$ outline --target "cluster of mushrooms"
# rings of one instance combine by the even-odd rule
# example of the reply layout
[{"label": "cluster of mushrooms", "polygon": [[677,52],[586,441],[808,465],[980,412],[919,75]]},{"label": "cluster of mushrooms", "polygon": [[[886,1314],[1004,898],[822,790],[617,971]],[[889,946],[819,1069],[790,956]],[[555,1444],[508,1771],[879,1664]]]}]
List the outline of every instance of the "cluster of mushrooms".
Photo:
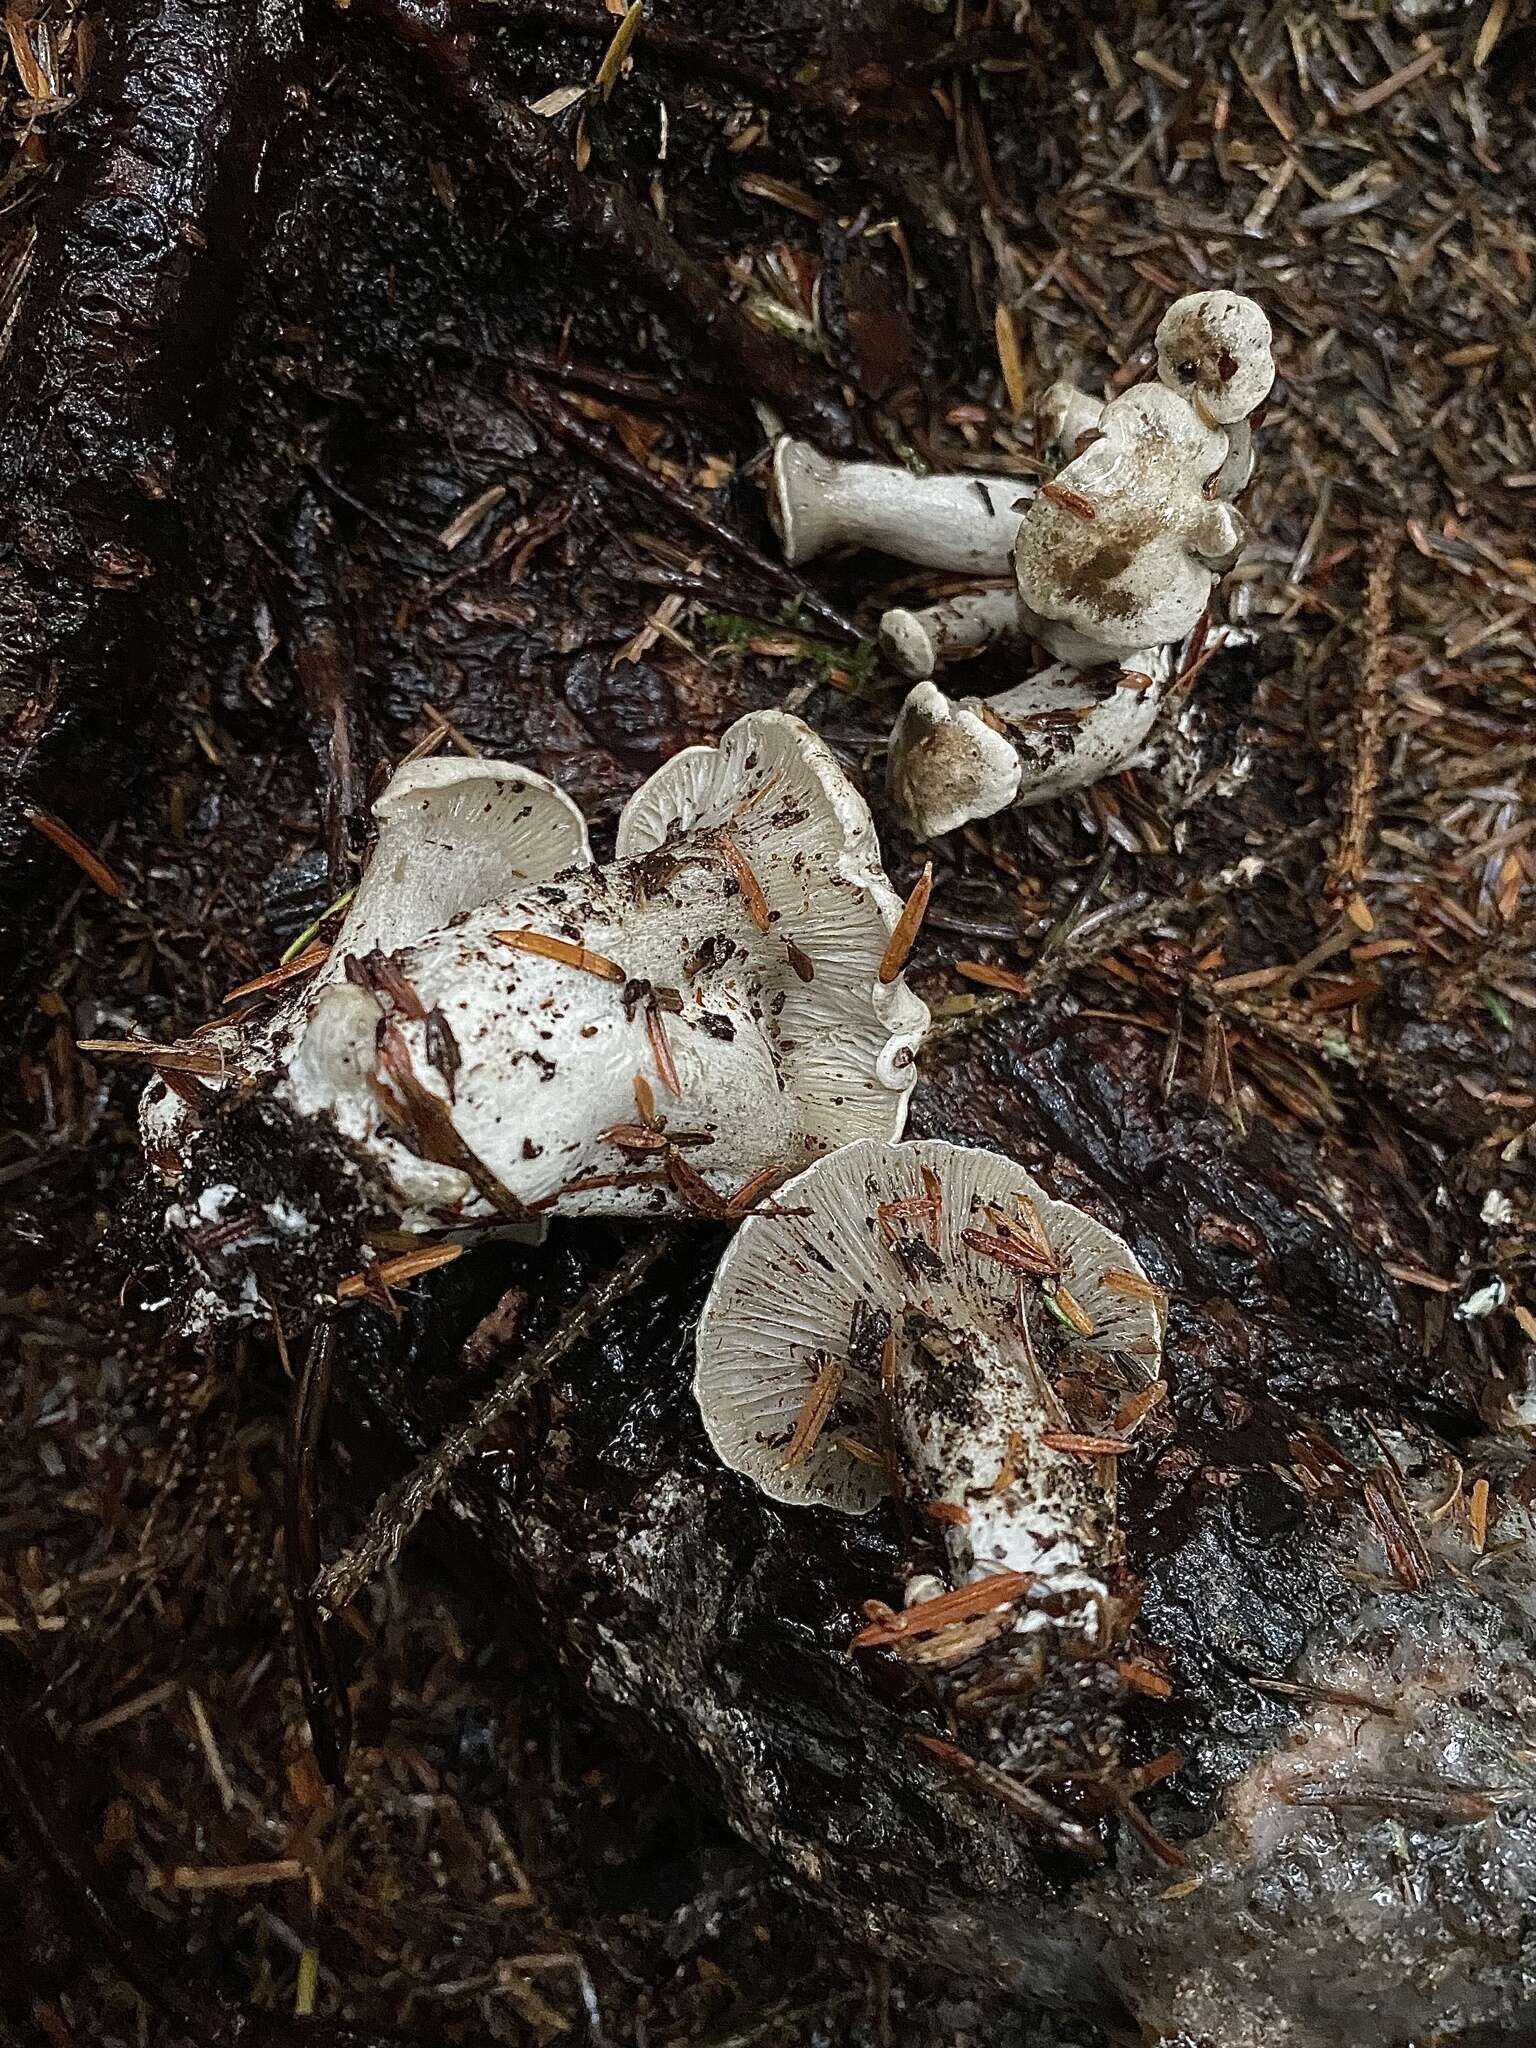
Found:
[{"label": "cluster of mushrooms", "polygon": [[[612,861],[593,862],[582,813],[553,783],[518,766],[476,758],[424,759],[400,768],[376,805],[377,846],[323,967],[264,1018],[205,1030],[195,1089],[163,1072],[143,1097],[141,1131],[164,1224],[196,1278],[180,1304],[188,1328],[265,1312],[259,1248],[290,1248],[322,1231],[339,1185],[374,1226],[424,1239],[542,1232],[550,1216],[694,1216],[737,1223],[698,1325],[696,1397],[721,1460],[777,1502],[862,1514],[895,1493],[941,1526],[953,1585],[1016,1574],[1012,1629],[1095,1647],[1107,1639],[1116,1548],[1113,1464],[1074,1431],[1060,1388],[1097,1371],[1122,1388],[1158,1378],[1165,1302],[1122,1239],[1000,1155],[942,1142],[900,1142],[930,1013],[904,980],[903,908],[885,873],[870,810],[829,747],[797,717],[766,710],[668,761],[626,805]],[[1119,766],[1147,733],[1175,642],[1190,631],[1242,537],[1232,501],[1252,470],[1250,419],[1272,381],[1268,323],[1251,301],[1221,291],[1179,301],[1158,329],[1158,380],[1097,404],[1065,385],[1046,395],[1048,435],[1071,459],[1026,501],[1014,479],[925,479],[876,465],[831,464],[793,441],[776,450],[776,516],[791,560],[849,541],[978,578],[1013,567],[1015,583],[884,618],[885,644],[917,680],[893,736],[890,773],[899,808],[924,833],[1057,793]],[[942,658],[1002,632],[1045,646],[1055,664],[991,702],[948,703],[930,678]],[[228,1166],[227,1111],[256,1097],[304,1140],[300,1171],[257,1190]],[[308,1184],[317,1147],[335,1168],[324,1191]],[[909,1602],[943,1593],[931,1575],[915,1576]]]},{"label": "cluster of mushrooms", "polygon": [[[1174,673],[1173,652],[1200,625],[1217,578],[1235,563],[1245,535],[1234,501],[1253,476],[1253,427],[1275,379],[1269,319],[1251,298],[1218,289],[1180,298],[1167,311],[1156,334],[1157,378],[1098,402],[1066,382],[1051,386],[1040,403],[1041,443],[1063,466],[1038,486],[1011,477],[919,476],[889,465],[833,461],[787,436],[776,447],[770,508],[789,563],[799,565],[837,546],[871,548],[919,567],[967,579],[1000,579],[918,611],[890,609],[881,620],[881,639],[892,661],[915,681],[893,729],[888,760],[890,795],[899,817],[919,837],[934,837],[1009,807],[1041,804],[1126,766],[1147,739]],[[998,696],[952,702],[932,680],[939,667],[1002,639],[1043,649],[1052,661]]]}]

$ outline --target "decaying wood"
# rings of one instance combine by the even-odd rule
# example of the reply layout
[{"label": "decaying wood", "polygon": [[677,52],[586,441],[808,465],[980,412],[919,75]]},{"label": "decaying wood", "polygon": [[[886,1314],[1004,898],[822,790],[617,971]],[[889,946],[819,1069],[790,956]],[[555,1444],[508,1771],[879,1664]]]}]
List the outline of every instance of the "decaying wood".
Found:
[{"label": "decaying wood", "polygon": [[0,379],[0,931],[30,928],[71,879],[31,842],[26,809],[40,805],[88,841],[101,833],[145,757],[137,737],[158,672],[166,609],[197,543],[198,462],[220,387],[220,355],[236,304],[240,267],[262,230],[255,183],[293,61],[296,16],[264,13],[249,0],[124,0],[103,21],[91,79],[91,123],[41,213]]}]

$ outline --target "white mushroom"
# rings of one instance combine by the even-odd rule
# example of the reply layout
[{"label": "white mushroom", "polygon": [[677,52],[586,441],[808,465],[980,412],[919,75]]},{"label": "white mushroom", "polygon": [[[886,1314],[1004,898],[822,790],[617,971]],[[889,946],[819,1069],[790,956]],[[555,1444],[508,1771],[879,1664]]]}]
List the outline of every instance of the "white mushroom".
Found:
[{"label": "white mushroom", "polygon": [[1032,808],[1129,766],[1148,737],[1163,700],[1172,665],[1169,650],[1159,649],[1091,672],[1058,662],[989,699],[948,700],[933,683],[918,683],[905,699],[892,733],[887,759],[891,799],[904,824],[919,837],[933,838],[1012,806]]},{"label": "white mushroom", "polygon": [[1251,298],[1226,290],[1211,290],[1180,297],[1166,312],[1155,335],[1159,381],[1186,399],[1208,424],[1231,426],[1248,419],[1267,398],[1274,382],[1271,324],[1260,306]]},{"label": "white mushroom", "polygon": [[881,643],[895,665],[914,680],[928,680],[943,661],[1024,632],[1016,589],[1011,583],[1008,587],[961,593],[923,609],[891,608],[882,613],[879,630]]},{"label": "white mushroom", "polygon": [[[797,719],[769,711],[738,720],[719,744],[676,755],[632,799],[621,820],[616,861],[547,868],[555,846],[581,857],[586,841],[575,810],[542,780],[498,765],[435,763],[402,771],[380,801],[380,847],[318,985],[257,1034],[233,1035],[231,1068],[267,1079],[280,1103],[336,1132],[379,1203],[407,1230],[429,1231],[562,1213],[722,1212],[743,1188],[858,1136],[900,1134],[928,1012],[902,981],[878,978],[902,906],[885,880],[869,811],[826,746]],[[199,1129],[195,1110],[167,1106],[156,1084],[145,1103],[145,1134],[167,1180],[179,1181]]]},{"label": "white mushroom", "polygon": [[1014,564],[1028,630],[1059,659],[1087,668],[1181,640],[1192,630],[1208,604],[1217,575],[1233,561],[1244,537],[1241,521],[1229,504],[1204,493],[1228,457],[1225,431],[1203,425],[1183,401],[1160,385],[1138,386],[1104,407],[1099,437],[1036,494],[1019,528]]},{"label": "white mushroom", "polygon": [[1103,1573],[1113,1554],[1114,1481],[1102,1462],[1044,1441],[1071,1426],[1054,1382],[1083,1367],[1157,1377],[1164,1301],[1122,1239],[1077,1208],[1054,1200],[1007,1157],[932,1140],[894,1146],[862,1141],[827,1156],[780,1188],[773,1209],[746,1222],[726,1252],[699,1323],[695,1390],[706,1429],[721,1459],[779,1501],[863,1514],[898,1486],[941,1521],[956,1583],[1007,1570],[1032,1575],[1038,1595],[1060,1596],[1086,1616],[1103,1605]]}]

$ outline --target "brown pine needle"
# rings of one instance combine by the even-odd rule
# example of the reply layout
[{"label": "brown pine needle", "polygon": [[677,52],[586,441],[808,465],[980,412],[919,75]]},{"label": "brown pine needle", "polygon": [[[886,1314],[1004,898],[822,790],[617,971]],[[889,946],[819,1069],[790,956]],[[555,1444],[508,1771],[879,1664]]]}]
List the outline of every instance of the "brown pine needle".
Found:
[{"label": "brown pine needle", "polygon": [[891,984],[902,973],[914,945],[931,897],[933,884],[933,870],[931,861],[926,864],[893,929],[878,970],[878,979],[881,984]]},{"label": "brown pine needle", "polygon": [[851,1649],[883,1648],[908,1640],[935,1635],[959,1622],[971,1621],[984,1614],[1015,1604],[1028,1590],[1033,1581],[1032,1574],[1011,1571],[994,1574],[913,1605],[899,1612],[873,1601],[865,1609],[872,1619],[852,1640]]},{"label": "brown pine needle", "polygon": [[223,998],[225,1006],[247,997],[269,991],[312,972],[325,963],[331,949],[325,942],[316,940],[291,961],[261,975],[230,990]]},{"label": "brown pine needle", "polygon": [[336,1291],[338,1299],[355,1300],[376,1293],[380,1288],[391,1289],[425,1273],[452,1263],[462,1256],[465,1246],[457,1243],[444,1243],[405,1252],[364,1271],[346,1276],[338,1283]]},{"label": "brown pine needle", "polygon": [[1030,994],[1030,984],[1024,976],[988,963],[962,960],[954,963],[956,972],[965,979],[989,987],[1020,995]]},{"label": "brown pine needle", "polygon": [[1028,405],[1029,383],[1014,315],[1006,305],[999,301],[995,313],[995,332],[996,346],[1012,418],[1017,421],[1022,418]]},{"label": "brown pine needle", "polygon": [[644,12],[644,0],[634,0],[626,11],[606,52],[594,81],[594,89],[602,100],[608,101],[619,79],[627,56],[642,23]]},{"label": "brown pine needle", "polygon": [[654,1002],[647,1006],[646,1023],[647,1036],[661,1081],[673,1097],[680,1099],[682,1092],[681,1082],[672,1052],[662,1012]]},{"label": "brown pine needle", "polygon": [[512,949],[541,956],[598,976],[615,984],[622,984],[629,978],[624,968],[607,957],[572,942],[528,929],[494,931],[492,938]]},{"label": "brown pine needle", "polygon": [[760,932],[767,933],[771,927],[772,916],[765,893],[753,868],[729,834],[721,832],[719,843],[722,852],[741,889],[746,910],[751,920]]},{"label": "brown pine needle", "polygon": [[1058,1269],[1048,1255],[1043,1261],[1040,1254],[1022,1235],[990,1236],[983,1232],[969,1229],[961,1232],[961,1241],[966,1247],[1014,1272],[1036,1279],[1050,1276]]},{"label": "brown pine needle", "polygon": [[77,1041],[79,1051],[96,1056],[138,1060],[158,1070],[215,1078],[222,1077],[228,1071],[226,1058],[220,1053],[186,1045],[163,1046],[147,1040],[127,1039],[90,1039]]},{"label": "brown pine needle", "polygon": [[74,862],[101,891],[111,898],[122,899],[126,893],[125,886],[96,852],[65,824],[51,813],[36,807],[29,807],[24,814],[28,823]]},{"label": "brown pine needle", "polygon": [[1038,488],[1039,495],[1060,506],[1082,520],[1091,521],[1097,519],[1097,510],[1092,501],[1083,494],[1059,483],[1053,481],[1040,484]]},{"label": "brown pine needle", "polygon": [[1043,1298],[1048,1308],[1079,1337],[1088,1338],[1096,1335],[1096,1325],[1068,1290],[1059,1285],[1044,1291]]},{"label": "brown pine needle", "polygon": [[1123,1437],[1130,1437],[1145,1418],[1166,1399],[1168,1388],[1166,1380],[1158,1380],[1127,1397],[1115,1413],[1114,1424],[1116,1432]]},{"label": "brown pine needle", "polygon": [[1119,1456],[1133,1447],[1119,1436],[1093,1435],[1054,1431],[1042,1433],[1040,1440],[1047,1448],[1087,1456]]},{"label": "brown pine needle", "polygon": [[787,1469],[804,1465],[815,1449],[827,1424],[842,1388],[846,1368],[842,1362],[832,1361],[822,1366],[800,1410],[790,1438],[782,1456],[782,1463]]},{"label": "brown pine needle", "polygon": [[1370,930],[1374,921],[1359,896],[1359,886],[1367,865],[1371,832],[1384,761],[1389,687],[1392,671],[1393,597],[1399,541],[1397,528],[1382,526],[1372,543],[1365,598],[1364,655],[1355,712],[1353,761],[1339,841],[1328,884],[1329,900],[1350,910],[1357,929]]},{"label": "brown pine needle", "polygon": [[1107,1269],[1102,1276],[1102,1283],[1111,1291],[1133,1300],[1149,1303],[1158,1309],[1160,1314],[1166,1311],[1167,1297],[1163,1289],[1142,1276],[1123,1269]]}]

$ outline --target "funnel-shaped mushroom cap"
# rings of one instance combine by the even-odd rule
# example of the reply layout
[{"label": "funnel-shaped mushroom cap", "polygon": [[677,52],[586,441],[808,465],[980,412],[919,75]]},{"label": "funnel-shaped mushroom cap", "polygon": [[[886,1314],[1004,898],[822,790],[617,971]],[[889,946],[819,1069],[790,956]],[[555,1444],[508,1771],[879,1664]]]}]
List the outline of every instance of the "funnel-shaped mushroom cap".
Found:
[{"label": "funnel-shaped mushroom cap", "polygon": [[449,923],[460,914],[517,894],[522,887],[591,862],[585,822],[579,809],[555,784],[531,770],[502,761],[454,756],[419,760],[400,767],[372,808],[380,826],[376,846],[338,935],[326,980],[339,978],[347,955],[394,951]]},{"label": "funnel-shaped mushroom cap", "polygon": [[[1002,1155],[931,1140],[891,1146],[865,1140],[830,1154],[784,1184],[771,1210],[744,1223],[723,1259],[699,1323],[695,1390],[706,1429],[721,1459],[779,1501],[866,1513],[889,1491],[886,1470],[867,1453],[882,1443],[882,1356],[887,1339],[909,1345],[908,1324],[925,1320],[951,1332],[974,1333],[978,1350],[1016,1360],[1021,1380],[1031,1371],[1019,1323],[1021,1305],[1033,1333],[1052,1327],[1041,1281],[1065,1289],[1092,1333],[1072,1339],[1090,1351],[1118,1354],[1141,1376],[1154,1378],[1161,1349],[1161,1298],[1122,1239],[1073,1205],[1051,1199],[1021,1168]],[[804,1456],[794,1440],[817,1382],[836,1391],[827,1419]],[[1055,1275],[1033,1276],[1001,1217],[1015,1220],[1024,1243],[1044,1240]]]},{"label": "funnel-shaped mushroom cap", "polygon": [[1272,331],[1268,318],[1254,300],[1224,289],[1183,296],[1169,308],[1157,330],[1156,341],[1159,380],[1205,413],[1209,421],[1228,426],[1246,418],[1267,398],[1276,374],[1271,353]]},{"label": "funnel-shaped mushroom cap", "polygon": [[884,874],[875,829],[867,806],[825,743],[796,717],[766,710],[738,719],[716,746],[689,748],[672,757],[630,800],[620,819],[616,855],[625,863],[682,842],[717,843],[741,857],[744,893],[756,886],[763,900],[748,905],[776,945],[792,939],[796,972],[774,974],[775,1035],[784,1078],[812,1139],[830,1147],[866,1135],[899,1136],[915,1076],[915,1053],[929,1025],[928,1007],[899,979],[882,983],[878,972],[902,907]]}]

